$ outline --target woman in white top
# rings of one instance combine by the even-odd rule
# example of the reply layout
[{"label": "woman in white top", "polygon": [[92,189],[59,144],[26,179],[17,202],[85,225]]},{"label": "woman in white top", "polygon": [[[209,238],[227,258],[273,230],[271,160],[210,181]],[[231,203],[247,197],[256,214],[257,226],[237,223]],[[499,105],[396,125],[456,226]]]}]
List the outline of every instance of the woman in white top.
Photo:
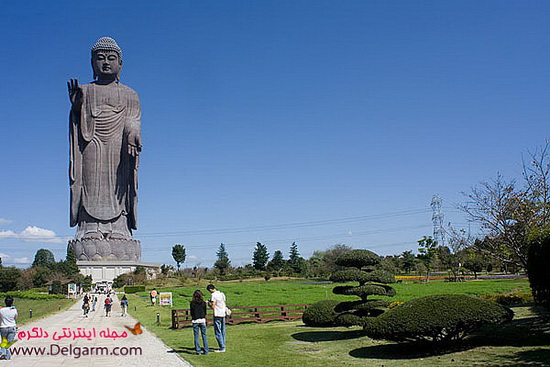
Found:
[{"label": "woman in white top", "polygon": [[[5,299],[5,303],[6,307],[0,309],[0,333],[2,340],[7,339],[8,344],[14,341],[16,334],[16,321],[18,314],[17,309],[13,305],[13,297],[8,295]],[[0,347],[0,359],[11,359],[9,348]]]}]

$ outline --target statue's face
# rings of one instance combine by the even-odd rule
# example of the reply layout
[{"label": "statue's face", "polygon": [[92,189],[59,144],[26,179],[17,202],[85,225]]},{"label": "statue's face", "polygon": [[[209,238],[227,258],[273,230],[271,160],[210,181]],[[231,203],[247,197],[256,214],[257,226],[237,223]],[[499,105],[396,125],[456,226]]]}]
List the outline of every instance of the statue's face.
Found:
[{"label": "statue's face", "polygon": [[99,79],[111,79],[116,78],[119,76],[122,65],[121,66],[121,61],[117,53],[113,51],[107,51],[99,50],[94,52],[92,60],[92,66],[96,75],[97,75]]}]

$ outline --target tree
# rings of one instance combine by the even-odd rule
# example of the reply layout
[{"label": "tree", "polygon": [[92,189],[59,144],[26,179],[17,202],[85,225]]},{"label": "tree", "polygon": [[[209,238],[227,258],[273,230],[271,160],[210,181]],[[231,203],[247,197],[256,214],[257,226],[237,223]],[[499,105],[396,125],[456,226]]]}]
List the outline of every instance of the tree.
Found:
[{"label": "tree", "polygon": [[214,267],[218,269],[219,270],[221,275],[225,275],[227,270],[230,266],[230,262],[227,251],[226,252],[225,244],[221,243],[219,248],[216,254],[217,256],[217,260],[214,264]]},{"label": "tree", "polygon": [[48,268],[42,266],[38,266],[33,268],[37,270],[35,272],[32,276],[32,280],[34,287],[41,287],[45,285],[52,277],[52,271]]},{"label": "tree", "polygon": [[276,250],[273,255],[272,259],[268,262],[267,267],[269,270],[274,272],[278,274],[282,271],[285,265],[285,260],[284,260],[282,252],[280,250]]},{"label": "tree", "polygon": [[431,271],[434,262],[437,256],[437,242],[430,236],[423,236],[423,238],[417,241],[419,246],[419,253],[418,258],[422,261],[426,269],[426,281],[429,281],[429,274]]},{"label": "tree", "polygon": [[86,292],[90,291],[92,284],[92,282],[93,280],[91,275],[88,275],[84,277],[82,283],[81,282],[84,291]]},{"label": "tree", "polygon": [[536,232],[530,234],[529,239],[530,243],[528,261],[528,274],[533,296],[535,303],[550,309],[550,268],[548,265],[548,260],[550,257],[550,226],[547,227]]},{"label": "tree", "polygon": [[463,267],[468,270],[472,271],[474,274],[474,278],[477,279],[478,275],[478,273],[482,271],[484,263],[483,262],[479,257],[472,257],[474,258],[469,258],[465,260]]},{"label": "tree", "polygon": [[302,257],[300,255],[297,244],[293,242],[290,248],[289,258],[288,263],[292,269],[295,273],[305,273],[306,269],[307,268],[305,259]]},{"label": "tree", "polygon": [[412,252],[413,251],[404,251],[400,256],[400,266],[404,271],[405,273],[409,273],[415,268],[417,260],[415,256]]},{"label": "tree", "polygon": [[181,264],[185,261],[186,257],[186,251],[185,247],[180,244],[177,244],[172,247],[172,256],[175,261],[176,262],[178,271],[180,270],[180,264]]},{"label": "tree", "polygon": [[42,266],[46,267],[50,267],[55,263],[55,259],[53,254],[50,250],[46,249],[40,249],[36,252],[32,266],[33,267]]},{"label": "tree", "polygon": [[73,278],[79,274],[80,274],[80,271],[77,264],[77,260],[74,248],[71,246],[69,246],[67,252],[65,263],[65,271],[64,271],[68,278]]},{"label": "tree", "polygon": [[174,270],[174,267],[171,265],[162,264],[160,268],[163,275],[169,275],[170,272]]},{"label": "tree", "polygon": [[253,255],[253,265],[254,269],[259,270],[265,270],[269,258],[269,254],[267,250],[267,247],[259,242],[257,242]]},{"label": "tree", "polygon": [[17,285],[20,279],[21,275],[21,271],[15,267],[3,267],[0,271],[0,292],[6,292],[18,289],[17,288]]},{"label": "tree", "polygon": [[477,250],[494,258],[504,263],[525,269],[527,268],[529,244],[527,238],[529,233],[550,224],[550,164],[548,154],[550,144],[548,140],[545,145],[532,152],[528,152],[528,163],[523,161],[522,179],[519,183],[514,180],[506,180],[498,173],[495,179],[484,182],[474,188],[466,195],[468,202],[460,207],[469,220],[480,224],[481,229],[479,236],[483,240],[475,241],[474,246]]},{"label": "tree", "polygon": [[309,260],[309,272],[317,276],[324,276],[328,278],[331,274],[337,271],[345,269],[345,268],[334,263],[339,256],[352,250],[352,247],[348,246],[344,244],[338,244],[331,247],[325,251],[314,251],[313,255]]},{"label": "tree", "polygon": [[344,326],[351,326],[355,325],[364,326],[367,324],[369,318],[382,314],[389,305],[389,301],[385,299],[368,299],[369,296],[374,295],[391,297],[395,295],[395,290],[387,284],[391,283],[395,283],[395,277],[387,272],[382,270],[373,270],[375,265],[379,264],[381,259],[377,254],[367,250],[353,250],[339,256],[336,260],[337,265],[356,269],[349,269],[336,272],[330,277],[330,281],[342,283],[359,282],[358,286],[347,285],[343,286],[338,286],[333,289],[333,293],[338,294],[352,296],[357,296],[361,300],[342,302],[335,307],[335,311],[340,313],[336,319],[337,323]]}]

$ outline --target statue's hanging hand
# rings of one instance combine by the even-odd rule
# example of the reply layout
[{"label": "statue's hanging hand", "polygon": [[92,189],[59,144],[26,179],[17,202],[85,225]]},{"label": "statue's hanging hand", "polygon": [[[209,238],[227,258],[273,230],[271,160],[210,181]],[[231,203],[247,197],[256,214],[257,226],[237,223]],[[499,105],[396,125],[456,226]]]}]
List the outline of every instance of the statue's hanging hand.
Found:
[{"label": "statue's hanging hand", "polygon": [[76,79],[71,79],[67,82],[69,97],[73,107],[79,110],[82,103],[82,97],[83,93],[81,88],[78,83],[78,79],[74,78]]},{"label": "statue's hanging hand", "polygon": [[142,147],[141,137],[139,133],[140,132],[131,132],[128,136],[128,154],[133,157],[137,157]]}]

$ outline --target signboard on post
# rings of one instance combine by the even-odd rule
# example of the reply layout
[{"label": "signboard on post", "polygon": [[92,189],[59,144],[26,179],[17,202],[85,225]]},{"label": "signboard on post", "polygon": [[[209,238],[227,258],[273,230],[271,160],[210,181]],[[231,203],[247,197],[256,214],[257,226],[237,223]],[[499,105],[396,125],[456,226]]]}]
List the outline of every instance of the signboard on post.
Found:
[{"label": "signboard on post", "polygon": [[71,283],[73,282],[69,283],[68,284],[68,292],[69,296],[77,294],[76,293],[76,283]]},{"label": "signboard on post", "polygon": [[160,301],[159,303],[162,307],[162,305],[166,305],[171,306],[172,304],[172,292],[161,292],[159,295],[159,299]]}]

